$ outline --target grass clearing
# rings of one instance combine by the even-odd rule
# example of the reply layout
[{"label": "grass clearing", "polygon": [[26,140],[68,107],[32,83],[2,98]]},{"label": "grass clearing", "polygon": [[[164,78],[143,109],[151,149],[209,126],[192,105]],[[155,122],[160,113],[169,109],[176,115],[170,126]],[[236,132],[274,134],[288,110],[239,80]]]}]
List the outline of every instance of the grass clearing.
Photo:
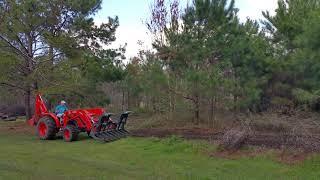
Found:
[{"label": "grass clearing", "polygon": [[297,165],[291,166],[276,162],[273,157],[272,153],[268,153],[254,157],[245,157],[234,160],[214,157],[210,157],[207,153],[215,151],[216,147],[205,142],[201,141],[187,141],[174,137],[165,139],[151,138],[129,138],[105,144],[89,139],[83,135],[80,141],[66,144],[63,140],[43,141],[38,140],[34,135],[22,134],[21,133],[15,134],[2,131],[0,134],[0,179],[8,180],[9,179],[317,179],[320,175],[320,156],[315,156]]}]

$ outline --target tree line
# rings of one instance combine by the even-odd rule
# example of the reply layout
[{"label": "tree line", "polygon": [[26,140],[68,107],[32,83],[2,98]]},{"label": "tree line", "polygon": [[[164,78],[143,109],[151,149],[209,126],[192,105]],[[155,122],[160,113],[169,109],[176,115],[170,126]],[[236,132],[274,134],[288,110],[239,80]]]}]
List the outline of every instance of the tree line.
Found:
[{"label": "tree line", "polygon": [[274,110],[289,114],[297,110],[315,110],[319,109],[320,81],[320,50],[320,2],[316,0],[279,0],[275,15],[271,15],[268,11],[262,12],[264,19],[257,21],[248,19],[244,22],[240,22],[234,0],[196,0],[182,8],[178,0],[155,0],[151,7],[150,18],[145,22],[153,41],[153,50],[141,49],[138,55],[132,58],[128,64],[123,63],[125,48],[109,49],[103,48],[115,40],[115,33],[120,21],[116,17],[110,18],[106,24],[95,25],[92,17],[101,7],[101,1],[95,0],[42,1],[38,0],[20,1],[6,0],[0,2],[0,85],[7,90],[24,95],[27,109],[27,116],[31,116],[32,92],[37,91],[43,92],[49,100],[55,101],[59,97],[69,98],[72,103],[82,106],[113,103],[114,99],[103,90],[104,85],[108,84],[118,91],[117,97],[122,108],[135,109],[139,108],[145,111],[168,114],[168,118],[174,118],[173,113],[192,111],[192,123],[199,124],[204,117],[214,122],[216,112],[222,109],[236,115],[240,113],[255,113]]},{"label": "tree line", "polygon": [[235,114],[244,113],[253,113],[269,111],[275,111],[286,114],[290,114],[297,110],[317,110],[319,106],[319,58],[320,2],[316,0],[279,0],[275,15],[271,15],[268,11],[262,12],[264,19],[257,21],[248,19],[244,22],[240,22],[235,5],[235,1],[219,0],[196,0],[185,8],[180,9],[178,0],[167,1],[161,0],[156,0],[152,7],[150,19],[146,24],[153,37],[153,46],[156,52],[141,51],[140,56],[134,59],[127,67],[128,74],[126,78],[131,87],[130,92],[148,100],[154,112],[173,112],[183,104],[189,104],[194,116],[193,120],[196,125],[200,122],[202,112],[207,109],[205,116],[214,121],[215,112],[224,109]]}]

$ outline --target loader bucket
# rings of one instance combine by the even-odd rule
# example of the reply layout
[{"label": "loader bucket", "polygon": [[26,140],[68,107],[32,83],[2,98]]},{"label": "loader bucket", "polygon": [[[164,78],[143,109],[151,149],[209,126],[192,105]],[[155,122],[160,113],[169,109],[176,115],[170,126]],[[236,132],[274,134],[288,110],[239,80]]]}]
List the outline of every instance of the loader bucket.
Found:
[{"label": "loader bucket", "polygon": [[124,138],[128,136],[129,134],[129,132],[123,129],[121,130],[112,130],[97,132],[96,133],[92,132],[90,134],[91,137],[96,140],[104,142],[109,142],[117,140],[121,138]]},{"label": "loader bucket", "polygon": [[127,137],[129,134],[129,132],[124,128],[127,120],[128,116],[131,112],[128,111],[121,114],[118,121],[114,122],[112,120],[112,124],[114,124],[114,129],[109,129],[105,130],[104,126],[105,127],[109,125],[107,124],[111,122],[110,117],[113,115],[110,113],[108,113],[101,117],[97,125],[97,131],[91,131],[90,135],[93,139],[98,140],[104,142],[109,142],[123,138]]}]

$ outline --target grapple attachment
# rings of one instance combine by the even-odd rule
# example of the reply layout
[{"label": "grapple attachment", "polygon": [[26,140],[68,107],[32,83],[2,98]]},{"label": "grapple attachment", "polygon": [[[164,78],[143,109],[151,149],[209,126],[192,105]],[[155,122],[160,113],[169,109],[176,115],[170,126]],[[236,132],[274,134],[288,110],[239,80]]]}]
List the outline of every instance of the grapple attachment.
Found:
[{"label": "grapple attachment", "polygon": [[95,131],[90,131],[90,136],[94,139],[105,142],[108,142],[116,140],[127,137],[130,133],[124,128],[129,114],[132,112],[128,111],[125,111],[127,112],[122,113],[118,120],[118,121],[111,120],[112,113],[107,113],[100,117],[98,122],[95,126]]}]

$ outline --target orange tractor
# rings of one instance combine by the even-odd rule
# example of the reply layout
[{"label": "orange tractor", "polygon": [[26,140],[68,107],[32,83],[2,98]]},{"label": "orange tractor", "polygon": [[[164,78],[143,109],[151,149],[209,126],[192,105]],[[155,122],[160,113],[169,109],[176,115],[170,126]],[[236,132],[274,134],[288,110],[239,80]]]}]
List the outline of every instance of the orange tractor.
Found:
[{"label": "orange tractor", "polygon": [[112,113],[108,113],[102,108],[83,109],[71,110],[66,111],[62,117],[58,118],[56,114],[49,112],[40,94],[37,94],[35,102],[35,111],[33,116],[29,121],[28,119],[28,124],[32,126],[36,126],[37,134],[41,140],[45,140],[54,139],[57,133],[61,132],[64,140],[68,142],[74,141],[78,139],[78,134],[81,132],[85,132],[91,137],[97,140],[107,142],[122,138],[127,136],[128,132],[124,128],[130,113],[129,111],[125,112],[121,114],[118,120],[111,120]]}]

